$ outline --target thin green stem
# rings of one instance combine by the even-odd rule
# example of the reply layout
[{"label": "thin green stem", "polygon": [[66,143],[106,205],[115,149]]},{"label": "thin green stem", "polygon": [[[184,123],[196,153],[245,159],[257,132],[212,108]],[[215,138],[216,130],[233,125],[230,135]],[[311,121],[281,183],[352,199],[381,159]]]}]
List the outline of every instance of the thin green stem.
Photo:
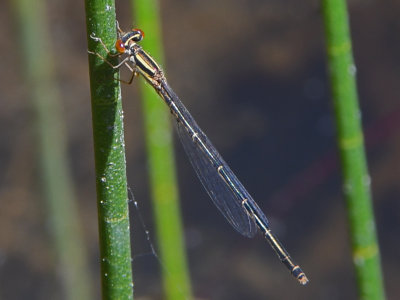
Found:
[{"label": "thin green stem", "polygon": [[[173,300],[191,298],[191,288],[183,237],[183,233],[174,156],[173,151],[173,143],[169,111],[152,88],[141,80],[141,90],[145,127],[145,132],[150,172],[150,179],[154,214],[156,222],[157,232],[161,253],[161,258],[164,264],[163,273],[164,288],[167,298]],[[145,31],[146,36],[142,43],[143,47],[161,64],[163,64],[163,53],[161,37],[161,26],[158,0],[134,0],[133,3],[136,26]]]},{"label": "thin green stem", "polygon": [[24,74],[30,88],[32,101],[36,116],[35,124],[37,132],[36,141],[38,145],[41,169],[41,181],[47,206],[47,213],[54,241],[57,258],[58,271],[61,275],[64,296],[60,298],[71,299],[91,299],[91,283],[85,247],[79,221],[78,211],[71,178],[66,150],[67,144],[61,108],[61,101],[54,77],[53,65],[55,56],[52,51],[48,30],[46,7],[44,1],[37,0],[33,6],[31,0],[18,0],[13,2],[20,30],[22,56],[24,60]]},{"label": "thin green stem", "polygon": [[[114,78],[117,72],[96,55],[89,55],[90,80],[92,104],[92,115],[94,143],[99,226],[101,265],[102,299],[133,299],[133,291],[129,221],[124,139],[122,106],[119,82]],[[111,49],[115,42],[116,37],[115,14],[115,5],[113,0],[86,0],[86,14],[88,49],[107,58],[106,50],[98,43],[89,36],[91,35],[98,37]],[[116,64],[116,59],[110,59],[111,63]]]},{"label": "thin green stem", "polygon": [[370,178],[368,174],[358,100],[355,76],[355,66],[353,61],[351,40],[349,32],[347,8],[345,0],[324,0],[322,8],[325,25],[325,30],[328,62],[338,138],[338,145],[340,154],[345,197],[346,198],[354,267],[355,268],[359,295],[361,299],[384,299],[383,280],[380,263],[379,247],[377,241],[370,188]]}]

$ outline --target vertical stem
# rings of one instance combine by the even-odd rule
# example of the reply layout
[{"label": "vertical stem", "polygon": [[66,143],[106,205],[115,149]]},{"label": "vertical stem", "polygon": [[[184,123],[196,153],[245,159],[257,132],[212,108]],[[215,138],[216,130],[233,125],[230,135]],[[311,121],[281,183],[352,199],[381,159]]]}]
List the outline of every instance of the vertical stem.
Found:
[{"label": "vertical stem", "polygon": [[[169,112],[153,89],[141,80],[141,89],[145,126],[147,150],[150,169],[150,179],[153,205],[162,260],[165,266],[163,272],[164,288],[168,299],[191,299],[191,288],[183,237],[183,233],[178,191],[177,180],[173,150],[173,142]],[[161,37],[161,30],[159,4],[157,0],[137,0],[133,2],[136,25],[145,31],[146,36],[142,43],[144,49],[150,53],[159,63],[163,64],[163,53]]]},{"label": "vertical stem", "polygon": [[355,74],[355,66],[353,61],[351,41],[349,31],[346,3],[344,0],[323,0],[322,5],[325,28],[328,62],[338,138],[338,144],[341,160],[343,181],[349,221],[354,266],[356,273],[359,294],[361,299],[384,299],[383,282],[380,263],[379,248],[377,241],[370,189],[370,178],[368,173],[364,147],[364,141],[360,118],[360,112],[356,87]]},{"label": "vertical stem", "polygon": [[47,22],[46,3],[40,0],[36,1],[34,6],[30,0],[18,0],[13,2],[20,29],[20,43],[25,68],[24,72],[31,91],[32,104],[36,114],[35,122],[37,133],[36,139],[41,170],[41,181],[47,206],[47,214],[54,241],[58,267],[58,271],[61,276],[64,296],[60,298],[70,299],[91,299],[91,283],[84,242],[79,222],[79,217],[68,162],[66,150],[67,144],[61,106],[61,102],[54,78],[54,72],[53,65],[55,57],[51,48]]},{"label": "vertical stem", "polygon": [[[89,55],[90,79],[95,159],[100,243],[102,292],[103,299],[133,299],[133,292],[128,204],[123,124],[123,115],[119,82],[115,78],[117,71],[113,69],[98,57],[94,55]],[[99,37],[111,50],[116,39],[115,12],[115,5],[113,0],[86,0],[86,13],[87,35],[89,50],[100,54],[107,58],[107,53],[100,44],[89,37],[90,33]],[[116,59],[110,59],[111,63],[116,64]]]}]

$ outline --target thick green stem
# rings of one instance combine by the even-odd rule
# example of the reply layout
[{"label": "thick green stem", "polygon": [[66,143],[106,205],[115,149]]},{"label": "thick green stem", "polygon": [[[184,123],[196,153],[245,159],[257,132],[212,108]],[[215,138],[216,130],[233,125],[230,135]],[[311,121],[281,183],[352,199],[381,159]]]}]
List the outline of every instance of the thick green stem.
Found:
[{"label": "thick green stem", "polygon": [[[173,143],[169,111],[160,98],[149,85],[147,85],[141,79],[141,89],[145,126],[145,132],[150,171],[150,179],[154,212],[162,260],[164,264],[163,273],[164,286],[167,298],[173,300],[191,298],[191,288],[183,237],[182,223],[179,202],[176,171],[173,150]],[[157,0],[134,0],[133,3],[136,26],[145,31],[146,37],[141,43],[144,49],[150,53],[159,63],[163,64],[163,56],[159,8]]]},{"label": "thick green stem", "polygon": [[360,299],[384,299],[383,280],[381,272],[380,259],[375,227],[370,189],[370,178],[368,173],[364,147],[364,141],[360,118],[360,112],[356,87],[355,73],[356,69],[353,61],[351,41],[349,31],[347,10],[345,0],[324,0],[322,5],[324,19],[328,61],[333,101],[335,112],[338,140],[338,144],[341,160],[344,190],[347,206],[353,259],[357,280]]},{"label": "thick green stem", "polygon": [[[117,72],[96,55],[89,55],[90,79],[95,159],[100,243],[102,292],[103,299],[133,299],[133,288],[131,262],[131,254],[127,188],[122,107],[119,81],[114,78]],[[86,0],[86,13],[87,35],[89,50],[107,57],[107,53],[100,43],[93,40],[89,35],[94,35],[100,38],[111,49],[115,42],[116,37],[115,14],[115,5],[113,0]],[[116,59],[109,59],[113,64],[117,63]]]}]

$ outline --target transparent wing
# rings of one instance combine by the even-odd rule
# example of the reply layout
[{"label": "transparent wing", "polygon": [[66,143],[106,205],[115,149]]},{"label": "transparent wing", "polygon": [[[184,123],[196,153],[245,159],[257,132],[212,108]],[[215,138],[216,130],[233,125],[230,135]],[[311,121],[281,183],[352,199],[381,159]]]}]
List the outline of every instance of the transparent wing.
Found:
[{"label": "transparent wing", "polygon": [[[215,205],[233,227],[241,234],[248,237],[253,237],[257,231],[253,218],[249,217],[242,205],[243,197],[253,200],[230,169],[205,135],[200,129],[194,121],[193,122],[197,128],[196,130],[200,138],[205,144],[212,154],[224,168],[230,179],[235,182],[236,187],[240,190],[240,193],[233,191],[220,175],[210,159],[203,150],[199,147],[185,128],[179,120],[177,123],[178,133],[186,153],[197,175],[205,189]],[[186,117],[192,118],[184,107]]]}]

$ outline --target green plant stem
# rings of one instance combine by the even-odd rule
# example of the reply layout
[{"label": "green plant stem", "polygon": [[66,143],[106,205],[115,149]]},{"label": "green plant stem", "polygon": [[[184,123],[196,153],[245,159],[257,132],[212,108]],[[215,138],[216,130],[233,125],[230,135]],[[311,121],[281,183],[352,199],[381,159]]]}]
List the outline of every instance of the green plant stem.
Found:
[{"label": "green plant stem", "polygon": [[47,13],[44,1],[37,0],[33,6],[30,0],[18,0],[13,2],[20,30],[21,51],[24,63],[24,74],[30,88],[32,101],[36,116],[35,122],[37,133],[38,153],[40,157],[41,171],[41,180],[47,205],[47,213],[54,241],[58,266],[57,270],[61,274],[63,290],[65,299],[91,299],[91,283],[83,238],[81,231],[72,181],[68,164],[66,149],[66,137],[61,109],[59,93],[55,83],[53,65],[55,56],[52,52],[46,20]]},{"label": "green plant stem", "polygon": [[[133,291],[129,221],[124,139],[122,103],[121,104],[120,83],[114,78],[118,70],[114,70],[101,59],[95,55],[89,55],[90,80],[95,159],[96,177],[96,183],[98,207],[101,267],[102,295],[103,299],[133,299]],[[116,40],[115,5],[113,0],[85,0],[88,47],[91,51],[101,54],[103,57],[107,57],[107,53],[99,43],[90,38],[89,34],[96,34],[111,50]],[[115,58],[110,60],[114,65],[118,62]]]},{"label": "green plant stem", "polygon": [[363,135],[360,118],[360,112],[356,87],[355,72],[355,66],[353,61],[351,41],[349,31],[346,3],[344,0],[323,0],[322,8],[325,25],[325,30],[329,70],[338,137],[338,145],[340,154],[345,197],[346,198],[352,248],[352,253],[358,287],[358,292],[361,299],[384,299],[383,280],[381,271],[379,249],[377,241],[370,189],[370,180],[367,169]]},{"label": "green plant stem", "polygon": [[[191,299],[191,288],[183,237],[182,223],[180,209],[174,156],[173,151],[173,143],[169,110],[165,106],[161,99],[150,86],[145,84],[144,80],[141,80],[141,90],[145,127],[145,132],[150,172],[150,178],[153,206],[157,230],[157,235],[160,247],[162,260],[165,266],[163,273],[164,287],[168,300]],[[157,0],[137,0],[133,3],[136,26],[145,31],[146,36],[141,44],[159,63],[163,64],[163,52],[162,48],[159,6]]]}]

